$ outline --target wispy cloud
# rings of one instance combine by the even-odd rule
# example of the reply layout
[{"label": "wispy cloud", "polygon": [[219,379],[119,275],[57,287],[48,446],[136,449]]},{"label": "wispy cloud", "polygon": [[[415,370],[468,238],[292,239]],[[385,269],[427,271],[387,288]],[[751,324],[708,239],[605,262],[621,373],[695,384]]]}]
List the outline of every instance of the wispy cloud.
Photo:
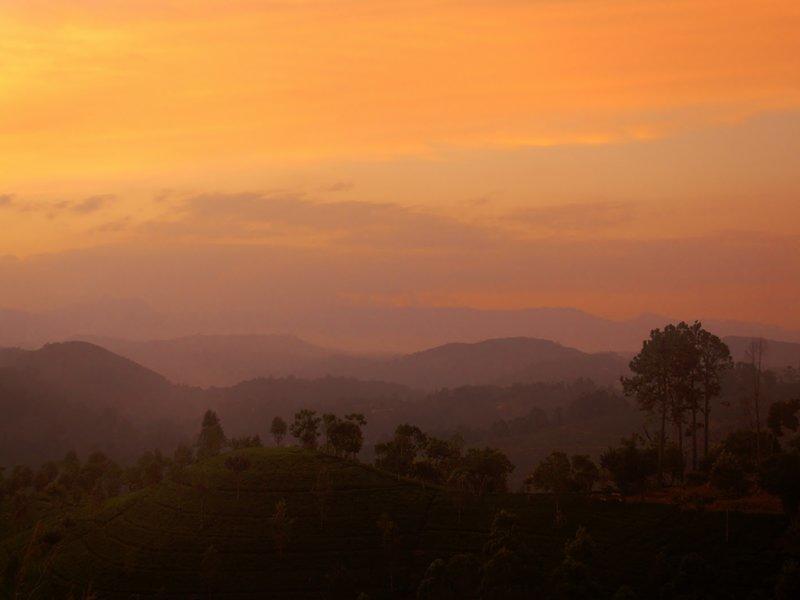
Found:
[{"label": "wispy cloud", "polygon": [[95,195],[75,200],[64,200],[40,202],[29,200],[18,200],[14,195],[0,195],[0,209],[11,210],[21,213],[40,213],[52,218],[64,215],[83,216],[99,212],[111,206],[116,200],[116,196],[111,194]]},{"label": "wispy cloud", "polygon": [[521,222],[532,226],[550,230],[583,232],[588,231],[598,231],[623,225],[632,221],[636,215],[636,206],[631,203],[619,202],[596,202],[594,203],[574,203],[532,207],[516,210],[509,214],[508,218],[513,221]]}]

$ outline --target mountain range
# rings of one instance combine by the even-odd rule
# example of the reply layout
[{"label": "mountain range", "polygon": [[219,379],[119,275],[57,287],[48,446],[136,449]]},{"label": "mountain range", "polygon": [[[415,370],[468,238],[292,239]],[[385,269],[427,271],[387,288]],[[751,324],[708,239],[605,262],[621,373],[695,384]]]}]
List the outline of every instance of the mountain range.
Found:
[{"label": "mountain range", "polygon": [[[430,307],[324,306],[314,310],[290,307],[279,311],[245,311],[229,308],[212,313],[187,310],[167,312],[156,310],[144,301],[135,299],[110,299],[37,312],[0,309],[0,346],[38,347],[45,343],[70,339],[113,338],[141,341],[189,337],[198,334],[254,335],[259,334],[290,333],[323,347],[342,348],[356,352],[406,353],[454,342],[472,343],[488,339],[520,336],[546,339],[587,352],[618,351],[628,352],[638,350],[651,329],[679,320],[675,316],[645,314],[629,319],[618,320],[601,317],[568,307],[536,308],[513,310],[483,310],[470,308]],[[703,318],[706,328],[721,336],[761,337],[788,342],[800,342],[800,332],[772,325]]]},{"label": "mountain range", "polygon": [[358,354],[324,348],[288,335],[210,335],[151,341],[131,341],[108,338],[83,338],[163,374],[174,382],[205,387],[234,385],[238,382],[259,377],[281,377],[290,376],[310,378],[332,376],[385,381],[424,390],[471,385],[566,381],[583,378],[592,380],[601,385],[613,385],[626,371],[626,359],[613,352],[588,353],[547,340],[521,337],[485,340],[477,343],[451,343],[409,354],[387,355]]}]

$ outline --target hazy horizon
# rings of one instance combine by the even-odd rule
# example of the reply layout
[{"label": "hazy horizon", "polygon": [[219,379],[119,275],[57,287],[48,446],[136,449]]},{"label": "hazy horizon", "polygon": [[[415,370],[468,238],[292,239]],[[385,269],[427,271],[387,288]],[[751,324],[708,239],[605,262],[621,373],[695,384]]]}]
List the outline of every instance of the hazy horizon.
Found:
[{"label": "hazy horizon", "polygon": [[160,312],[209,314],[228,310],[253,313],[310,312],[332,306],[454,306],[486,309],[569,306],[617,320],[645,313],[769,323],[800,331],[800,170],[800,78],[797,4],[789,1],[727,3],[715,0],[640,3],[624,0],[441,3],[277,2],[236,1],[221,11],[211,2],[37,0],[6,3],[0,18],[0,49],[7,58],[0,90],[0,219],[0,275],[4,306],[38,311],[108,297],[141,298]]}]

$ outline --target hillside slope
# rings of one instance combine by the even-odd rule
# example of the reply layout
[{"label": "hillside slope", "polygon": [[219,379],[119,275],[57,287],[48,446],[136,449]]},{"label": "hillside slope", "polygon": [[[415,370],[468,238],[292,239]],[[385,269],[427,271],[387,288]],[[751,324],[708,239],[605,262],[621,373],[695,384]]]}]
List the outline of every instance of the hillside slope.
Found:
[{"label": "hillside slope", "polygon": [[194,335],[180,338],[143,341],[134,341],[112,338],[84,338],[161,373],[173,382],[204,387],[233,385],[256,377],[309,376],[320,376],[326,374],[324,366],[326,359],[344,358],[344,353],[319,347],[291,335]]},{"label": "hillside slope", "polygon": [[[166,598],[354,598],[363,591],[374,598],[411,598],[426,567],[433,559],[461,552],[481,553],[492,516],[502,506],[520,515],[524,538],[546,574],[561,561],[564,541],[585,524],[598,545],[591,569],[605,596],[623,583],[632,585],[645,598],[657,582],[654,569],[674,569],[684,555],[694,551],[703,557],[721,593],[745,598],[751,590],[770,589],[780,563],[773,543],[786,523],[779,517],[734,514],[731,519],[731,544],[725,544],[723,514],[686,513],[669,506],[588,502],[584,499],[563,499],[562,508],[567,522],[556,526],[552,498],[504,494],[466,500],[460,512],[450,491],[404,481],[365,465],[294,448],[239,451],[251,462],[239,481],[224,465],[226,454],[192,467],[178,480],[113,500],[98,511],[89,511],[67,525],[66,537],[54,548],[52,578],[44,594],[54,598],[90,589],[103,598],[157,597]],[[31,532],[20,532],[0,545],[0,569],[6,553],[23,547]],[[274,519],[276,503],[284,499],[290,528],[276,527]],[[378,521],[389,519],[394,525],[391,535],[383,536]],[[318,484],[321,471],[330,474],[330,488]],[[58,515],[49,516],[48,525],[58,528]]]},{"label": "hillside slope", "polygon": [[[763,359],[766,367],[774,369],[782,369],[787,367],[791,367],[795,369],[800,369],[800,343],[787,342],[765,339],[765,350]],[[750,360],[747,355],[748,347],[754,338],[739,336],[726,336],[723,341],[729,346],[734,361],[747,362]]]},{"label": "hillside slope", "polygon": [[490,339],[474,343],[451,343],[401,356],[358,355],[319,347],[292,336],[266,335],[240,335],[236,336],[192,336],[183,338],[142,342],[96,338],[96,343],[167,376],[171,381],[200,386],[229,386],[258,377],[352,377],[364,380],[378,380],[428,390],[465,385],[498,384],[546,381],[569,381],[580,378],[591,379],[601,385],[614,385],[627,368],[625,359],[615,353],[586,353],[548,340],[522,337]]},{"label": "hillside slope", "polygon": [[143,409],[164,408],[163,404],[172,396],[173,387],[167,379],[155,372],[99,346],[90,343],[74,341],[48,344],[37,350],[0,349],[0,366],[33,373],[43,383],[56,387],[66,394],[80,399],[85,403],[100,406],[111,406],[122,409],[126,412],[135,412]]},{"label": "hillside slope", "polygon": [[625,360],[613,353],[588,354],[576,349],[563,346],[553,341],[534,338],[516,337],[510,338],[491,339],[475,343],[451,343],[401,357],[376,367],[377,378],[427,389],[468,385],[566,381],[582,378],[591,379],[601,385],[613,384],[619,380],[620,375],[626,372]]}]

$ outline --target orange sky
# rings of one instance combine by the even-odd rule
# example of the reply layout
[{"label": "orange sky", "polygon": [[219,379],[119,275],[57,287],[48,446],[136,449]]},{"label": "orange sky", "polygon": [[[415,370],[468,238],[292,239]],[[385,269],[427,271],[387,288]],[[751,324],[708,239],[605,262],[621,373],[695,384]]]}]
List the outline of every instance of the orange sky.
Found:
[{"label": "orange sky", "polygon": [[[140,286],[110,282],[97,266],[109,252],[130,257],[128,269],[143,269],[142,252],[169,257],[198,247],[221,261],[220,246],[245,248],[254,259],[235,266],[242,277],[229,301],[246,305],[255,267],[279,260],[307,268],[310,278],[330,272],[332,260],[342,277],[324,289],[341,300],[493,306],[569,305],[616,317],[647,310],[759,320],[800,328],[800,3],[793,0],[504,0],[485,1],[283,0],[7,0],[0,5],[0,258],[5,304],[23,307],[71,301],[90,295],[126,293],[173,306],[186,302],[183,286],[138,279],[121,269],[119,276]],[[45,280],[57,278],[59,261],[71,263],[83,284],[60,282],[57,294]],[[193,302],[215,292],[201,283],[202,265],[185,277],[197,281]],[[393,281],[382,276],[388,264],[402,273]]]}]

